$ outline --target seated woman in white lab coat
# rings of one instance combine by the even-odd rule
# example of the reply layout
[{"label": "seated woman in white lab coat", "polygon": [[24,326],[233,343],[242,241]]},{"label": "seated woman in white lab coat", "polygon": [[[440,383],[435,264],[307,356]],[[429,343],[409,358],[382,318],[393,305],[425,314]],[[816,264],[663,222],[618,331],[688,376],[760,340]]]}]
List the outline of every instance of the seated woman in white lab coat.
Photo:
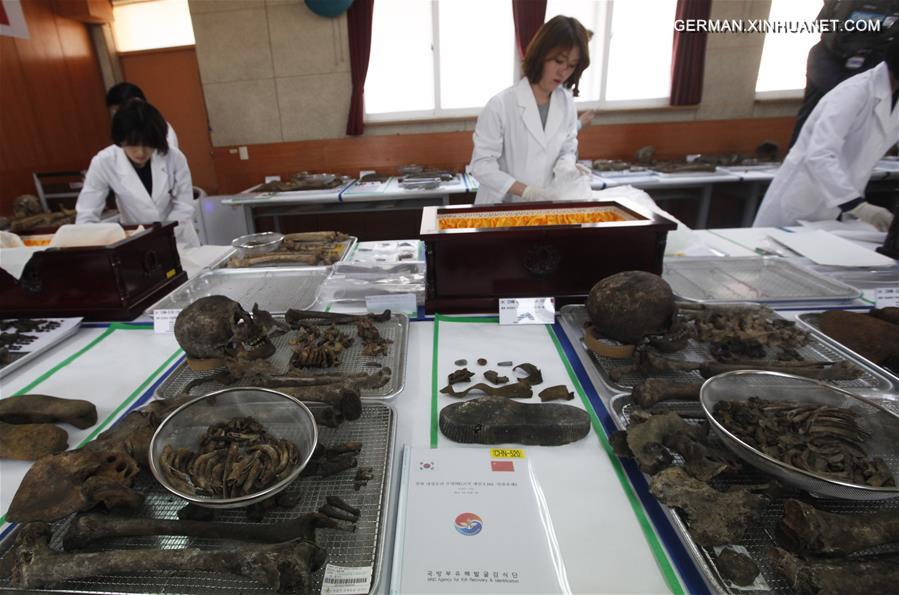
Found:
[{"label": "seated woman in white lab coat", "polygon": [[893,215],[886,209],[864,201],[864,191],[875,165],[899,139],[899,38],[895,38],[887,49],[885,60],[872,69],[853,76],[838,85],[821,99],[803,125],[796,143],[791,149],[767,191],[753,225],[759,227],[798,225],[799,220],[831,220],[850,215],[866,222],[883,232],[889,228]]},{"label": "seated woman in white lab coat", "polygon": [[98,223],[109,191],[114,193],[122,225],[131,225],[176,221],[175,237],[184,246],[198,246],[199,242],[193,223],[194,210],[192,181],[185,156],[176,148],[169,147],[166,138],[166,123],[157,109],[144,101],[132,100],[121,107],[112,119],[112,137],[114,144],[100,151],[92,160],[76,204],[76,223]]},{"label": "seated woman in white lab coat", "polygon": [[577,95],[580,76],[589,65],[588,32],[577,19],[559,15],[544,23],[528,46],[522,65],[523,78],[516,84],[493,97],[479,116],[473,137],[474,145],[470,171],[480,184],[474,204],[523,201],[553,200],[557,197],[549,187],[555,177],[566,180],[576,179],[590,171],[576,163],[578,118],[573,99]]}]

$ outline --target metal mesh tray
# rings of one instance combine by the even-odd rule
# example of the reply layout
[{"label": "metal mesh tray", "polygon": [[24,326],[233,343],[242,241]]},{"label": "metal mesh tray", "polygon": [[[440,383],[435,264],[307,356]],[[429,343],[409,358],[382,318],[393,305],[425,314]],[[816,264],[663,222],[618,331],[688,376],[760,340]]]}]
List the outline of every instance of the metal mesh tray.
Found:
[{"label": "metal mesh tray", "polygon": [[[359,467],[373,467],[374,478],[358,491],[354,490],[355,471],[351,469],[327,478],[300,478],[287,488],[286,492],[303,492],[300,502],[291,510],[276,509],[266,513],[264,523],[282,522],[316,510],[328,495],[336,495],[362,510],[354,533],[323,529],[317,530],[317,541],[328,553],[327,564],[342,566],[372,566],[371,593],[378,589],[385,553],[385,534],[388,519],[395,431],[394,413],[390,407],[379,403],[365,403],[360,419],[333,429],[320,427],[319,441],[326,445],[358,440],[364,445],[358,459]],[[234,594],[271,592],[262,584],[236,575],[207,572],[159,572],[111,575],[69,581],[40,592],[71,593],[173,593],[192,594],[223,593]],[[103,550],[148,548],[177,549],[192,547],[214,549],[223,545],[224,541],[188,537],[162,536],[157,537],[123,538],[103,542]],[[141,473],[136,487],[147,495],[139,515],[154,518],[177,519],[177,511],[187,503],[169,494],[147,474]],[[249,524],[242,509],[216,511],[216,521]],[[61,549],[61,537],[73,517],[54,523],[50,548]],[[313,593],[320,593],[325,570],[325,566],[315,573]],[[0,546],[0,556],[15,544],[15,530]],[[0,579],[0,590],[12,590],[7,579]]]},{"label": "metal mesh tray", "polygon": [[148,313],[158,309],[183,309],[199,298],[214,295],[223,295],[237,301],[249,312],[254,304],[274,314],[282,314],[289,309],[308,309],[315,303],[320,287],[330,274],[330,269],[326,267],[280,267],[278,268],[230,269],[225,268],[206,271],[181,286],[149,308]]},{"label": "metal mesh tray", "polygon": [[[354,236],[349,236],[347,240],[337,243],[342,243],[343,245],[339,259],[335,262],[343,262],[353,253],[358,243],[358,237]],[[262,268],[306,268],[313,265],[304,265],[296,263],[267,263],[243,268],[257,269]],[[229,264],[230,259],[238,250],[232,249],[208,267],[211,269],[232,268]]]},{"label": "metal mesh tray", "polygon": [[[847,360],[863,370],[862,376],[856,380],[833,381],[834,385],[848,389],[891,390],[894,382],[878,367],[831,341],[823,341],[818,334],[811,334],[810,343],[797,351],[807,361],[813,362]],[[598,355],[586,349],[582,340],[583,329],[589,318],[584,305],[567,305],[560,310],[563,323],[569,330],[572,341],[580,344],[589,355],[602,380],[611,390],[629,393],[632,387],[645,381],[647,377],[635,370],[625,371],[618,381],[611,380],[610,371],[625,368],[634,364],[633,358],[615,359]],[[689,361],[713,360],[706,344],[690,340],[687,349],[671,354],[666,354],[667,358]],[[698,371],[678,371],[676,372],[659,372],[652,376],[678,380],[700,382],[704,380]]]},{"label": "metal mesh tray", "polygon": [[[714,559],[714,548],[698,546],[688,532],[685,515],[675,510],[662,506],[669,520],[712,592],[740,595],[748,593],[772,593],[785,595],[794,593],[788,582],[771,564],[768,557],[768,550],[776,544],[775,535],[776,527],[783,515],[784,498],[772,498],[762,511],[757,521],[750,525],[740,540],[730,545],[744,547],[759,569],[768,589],[753,589],[730,586],[721,576]],[[863,502],[833,499],[813,499],[813,505],[825,511],[843,514],[857,514],[899,509],[899,499],[870,502]],[[728,487],[755,485],[770,481],[770,477],[745,465],[745,471],[739,478],[715,479],[708,483],[717,489],[725,491]],[[629,426],[630,413],[635,407],[629,395],[619,395],[611,399],[612,418],[618,428],[624,430]],[[654,410],[677,411],[691,423],[707,423],[698,403],[693,404],[664,402],[657,405]],[[859,554],[872,554],[899,551],[899,546],[895,545],[867,549]],[[896,401],[878,400],[880,404],[899,412]],[[675,463],[682,463],[680,456],[675,454]]]},{"label": "metal mesh tray", "polygon": [[815,336],[819,337],[825,342],[836,345],[847,352],[852,354],[854,358],[879,371],[893,382],[893,388],[899,391],[899,370],[895,371],[878,365],[852,350],[827,334],[820,328],[819,323],[820,313],[804,313],[797,316],[797,320],[805,327],[811,330]]},{"label": "metal mesh tray", "polygon": [[727,258],[687,258],[666,260],[662,276],[670,285],[675,294],[685,300],[704,302],[711,301],[719,302],[738,301],[767,302],[816,301],[851,301],[861,294],[859,290],[843,283],[802,268],[782,258],[746,257]]},{"label": "metal mesh tray", "polygon": [[[408,317],[402,314],[392,314],[391,320],[373,323],[384,338],[394,341],[390,345],[386,356],[362,356],[362,342],[356,335],[355,324],[338,325],[342,331],[356,338],[352,346],[341,353],[340,365],[330,368],[308,368],[311,373],[341,373],[376,372],[379,368],[365,364],[376,363],[391,369],[391,376],[389,382],[381,387],[373,389],[363,389],[361,396],[366,399],[388,400],[402,391],[405,383],[405,371],[408,343]],[[181,393],[185,385],[196,379],[213,376],[222,369],[216,369],[202,372],[193,370],[183,361],[160,386],[157,390],[159,398],[170,398]],[[291,331],[273,339],[277,352],[269,359],[276,369],[286,370],[293,352],[288,343],[295,331]],[[226,387],[219,382],[211,380],[191,388],[191,393],[197,396]],[[240,386],[245,384],[238,383],[232,386]]]}]

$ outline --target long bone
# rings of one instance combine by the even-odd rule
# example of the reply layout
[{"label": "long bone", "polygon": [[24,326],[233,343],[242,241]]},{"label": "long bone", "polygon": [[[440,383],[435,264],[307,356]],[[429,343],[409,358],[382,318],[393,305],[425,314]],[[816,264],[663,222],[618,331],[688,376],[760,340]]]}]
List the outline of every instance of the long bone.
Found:
[{"label": "long bone", "polygon": [[384,322],[391,319],[391,310],[386,310],[379,314],[373,314],[357,315],[318,311],[289,309],[285,312],[285,319],[288,325],[295,327],[301,321],[322,321],[314,324],[343,324],[352,323],[362,319],[368,319],[374,322]]},{"label": "long bone", "polygon": [[642,407],[648,408],[662,401],[671,400],[698,401],[701,383],[682,383],[674,382],[669,379],[657,378],[649,378],[642,383],[634,387],[632,393],[632,400]]},{"label": "long bone", "polygon": [[27,394],[0,400],[0,421],[16,424],[25,423],[68,423],[80,429],[88,428],[97,422],[97,411],[95,405],[85,400],[69,399],[37,394]]},{"label": "long bone", "polygon": [[327,555],[324,549],[309,541],[298,540],[277,544],[243,544],[237,547],[205,551],[194,548],[176,549],[140,549],[70,554],[59,554],[49,548],[50,526],[44,523],[31,523],[23,528],[16,542],[16,562],[10,578],[10,585],[20,589],[36,589],[52,586],[69,580],[111,574],[131,574],[155,571],[204,571],[232,573],[255,580],[280,593],[308,593],[311,589],[311,574],[323,564]]},{"label": "long bone", "polygon": [[785,535],[793,539],[803,552],[816,555],[835,555],[844,556],[867,548],[890,543],[899,543],[899,512],[892,510],[871,514],[838,514],[822,511],[798,500],[791,499],[784,502],[784,515],[780,523],[780,527]]},{"label": "long bone", "polygon": [[327,528],[353,532],[355,527],[341,522],[333,517],[317,512],[312,512],[288,521],[272,524],[242,524],[172,519],[154,519],[114,516],[102,514],[86,514],[78,516],[69,526],[63,538],[63,548],[68,551],[82,548],[94,542],[113,538],[163,535],[170,535],[266,543],[280,543],[298,539],[315,542],[315,529]]}]

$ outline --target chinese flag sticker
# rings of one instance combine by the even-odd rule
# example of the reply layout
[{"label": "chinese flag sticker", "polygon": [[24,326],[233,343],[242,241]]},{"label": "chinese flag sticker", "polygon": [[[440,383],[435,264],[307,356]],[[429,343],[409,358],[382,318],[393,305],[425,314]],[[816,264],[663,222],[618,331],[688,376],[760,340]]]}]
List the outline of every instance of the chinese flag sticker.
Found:
[{"label": "chinese flag sticker", "polygon": [[514,462],[511,460],[501,460],[503,461],[491,460],[491,470],[494,472],[514,472]]}]

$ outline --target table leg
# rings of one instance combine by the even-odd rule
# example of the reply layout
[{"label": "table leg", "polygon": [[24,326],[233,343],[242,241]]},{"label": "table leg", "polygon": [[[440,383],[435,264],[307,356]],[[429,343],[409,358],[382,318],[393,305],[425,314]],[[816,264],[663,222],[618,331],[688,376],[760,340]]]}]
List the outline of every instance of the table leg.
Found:
[{"label": "table leg", "polygon": [[705,184],[702,188],[700,207],[697,217],[696,225],[695,229],[707,229],[708,218],[710,207],[712,192],[712,184]]},{"label": "table leg", "polygon": [[253,205],[246,204],[243,206],[246,223],[247,231],[248,234],[256,233],[255,220],[253,214]]},{"label": "table leg", "polygon": [[753,222],[758,205],[759,195],[762,182],[756,181],[750,183],[749,191],[745,202],[741,226],[750,228]]}]

